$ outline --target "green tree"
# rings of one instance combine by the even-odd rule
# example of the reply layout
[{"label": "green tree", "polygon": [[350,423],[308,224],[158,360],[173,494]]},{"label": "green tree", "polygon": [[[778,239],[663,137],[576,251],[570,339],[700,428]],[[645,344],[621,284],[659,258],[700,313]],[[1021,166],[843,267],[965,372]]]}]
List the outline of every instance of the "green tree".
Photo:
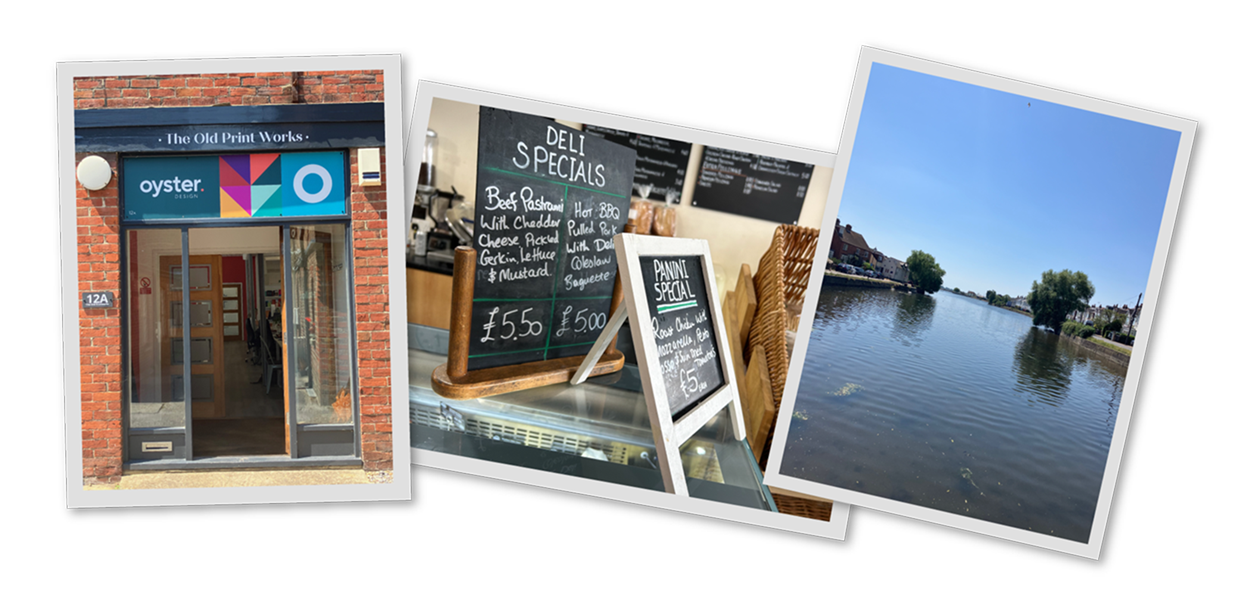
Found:
[{"label": "green tree", "polygon": [[1067,270],[1056,272],[1052,269],[1043,273],[1041,282],[1034,281],[1030,292],[1027,297],[1027,301],[1033,313],[1033,325],[1048,327],[1059,333],[1067,316],[1074,312],[1083,311],[1096,290],[1084,272]]},{"label": "green tree", "polygon": [[987,303],[994,306],[997,294],[994,290],[987,290],[985,293],[985,298]]},{"label": "green tree", "polygon": [[942,287],[942,278],[946,273],[931,255],[919,250],[913,250],[907,260],[911,280],[923,293],[935,293]]}]

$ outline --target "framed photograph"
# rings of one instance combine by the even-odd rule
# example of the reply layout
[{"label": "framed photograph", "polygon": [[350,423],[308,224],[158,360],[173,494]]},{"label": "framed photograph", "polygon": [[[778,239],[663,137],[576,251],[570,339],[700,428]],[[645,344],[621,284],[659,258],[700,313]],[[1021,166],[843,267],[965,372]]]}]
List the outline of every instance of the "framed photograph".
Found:
[{"label": "framed photograph", "polygon": [[396,463],[392,444],[407,444],[407,427],[392,428],[392,405],[403,403],[406,374],[406,332],[389,314],[403,308],[403,231],[388,231],[389,218],[404,219],[399,72],[398,55],[68,63],[57,65],[68,505],[74,507],[405,499],[411,497],[406,453]]},{"label": "framed photograph", "polygon": [[[425,81],[419,83],[411,142],[408,245],[409,419],[413,463],[836,539],[844,537],[848,508],[822,498],[772,492],[763,482],[764,447],[777,419],[769,373],[784,377],[787,362],[760,356],[747,365],[748,331],[757,317],[771,329],[760,333],[785,344],[785,327],[770,316],[754,316],[759,261],[776,259],[778,234],[814,235],[825,202],[834,155]],[[664,381],[642,368],[642,351],[624,328],[599,351],[586,383],[569,383],[625,297],[613,240],[644,235],[673,244],[706,241],[711,303],[733,351],[732,378],[722,378],[720,399],[748,385],[747,369],[755,373],[752,393],[739,390],[748,430],[725,408],[695,409],[707,415],[671,453],[658,454],[645,388]],[[697,185],[732,192],[737,209],[799,202],[795,224],[782,224],[693,202]],[[674,492],[683,481],[689,496]]]},{"label": "framed photograph", "polygon": [[1143,362],[1196,126],[1196,122],[869,48],[861,54],[817,251],[828,261],[811,269],[779,423],[765,477],[769,485],[1097,559]]}]

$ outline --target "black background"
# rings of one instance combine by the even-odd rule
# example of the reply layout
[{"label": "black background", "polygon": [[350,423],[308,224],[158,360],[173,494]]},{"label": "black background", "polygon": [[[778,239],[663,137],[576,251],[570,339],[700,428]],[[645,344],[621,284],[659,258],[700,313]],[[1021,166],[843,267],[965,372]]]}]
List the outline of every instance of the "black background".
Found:
[{"label": "black background", "polygon": [[[480,112],[474,246],[478,253],[470,337],[470,370],[586,354],[605,326],[617,269],[612,237],[622,231],[627,218],[636,156],[633,150],[540,117],[482,106]],[[512,159],[523,159],[516,142],[525,141],[532,159],[534,145],[542,145],[554,154],[568,154],[591,165],[603,164],[605,185],[596,186],[565,180],[545,172],[535,173],[532,161],[528,168],[518,168]],[[565,206],[562,212],[489,209],[488,187],[496,186],[502,198],[530,186],[534,197]],[[546,266],[550,276],[491,282],[492,273],[526,268],[537,269]],[[546,144],[549,127],[576,139],[578,151],[558,150]],[[559,221],[558,227],[538,229],[515,229],[513,223],[518,215],[531,222],[549,217]],[[536,236],[556,235],[557,243],[528,248],[524,246],[526,232]],[[521,246],[483,247],[484,235],[494,238],[519,237]],[[553,259],[530,262],[521,260],[522,250],[554,253]],[[580,288],[568,286],[566,279],[585,279],[597,276],[603,277]],[[577,237],[570,236],[570,221],[594,231]],[[512,257],[514,261],[490,265],[489,256]],[[593,268],[575,269],[575,261],[594,261]],[[491,229],[486,227],[502,219],[507,228]],[[576,216],[578,206],[591,212],[585,217]]]},{"label": "black background", "polygon": [[[675,421],[687,410],[724,385],[724,379],[714,324],[712,318],[713,312],[709,304],[709,296],[703,274],[702,256],[639,256],[643,287],[651,317],[659,323],[652,327],[666,328],[672,326],[676,318],[685,317],[693,323],[700,310],[706,313],[706,319],[690,328],[676,332],[662,341],[656,336],[657,347],[661,344],[673,341],[686,334],[696,341],[691,345],[666,356],[660,356],[661,371],[665,362],[672,360],[681,352],[688,352],[700,345],[705,353],[715,353],[709,362],[697,367],[691,361],[682,367],[696,369],[695,378],[706,384],[706,389],[688,394],[682,389],[680,372],[661,372],[672,417]],[[689,277],[688,281],[698,306],[692,308],[661,314],[657,312],[656,292],[651,287],[656,281],[654,260],[684,260]],[[696,332],[699,328],[707,331],[707,338],[702,341],[697,341]]]},{"label": "black background", "polygon": [[[1214,42],[1208,39],[1128,41],[945,41],[740,41],[809,58],[800,65],[772,64],[768,87],[746,88],[734,78],[691,69],[681,95],[605,94],[603,65],[582,71],[571,58],[565,70],[541,72],[475,60],[493,43],[446,44],[435,62],[404,56],[404,133],[406,141],[418,79],[822,151],[837,150],[861,44],[1199,122],[1155,319],[1154,333],[1141,377],[1100,559],[1091,560],[861,508],[852,508],[845,542],[504,481],[413,466],[412,500],[378,503],[102,509],[64,509],[65,458],[59,309],[49,315],[49,399],[47,403],[47,574],[135,574],[135,560],[157,545],[168,560],[143,560],[142,574],[383,574],[406,575],[469,574],[672,574],[682,555],[701,556],[679,570],[681,574],[872,575],[1210,575],[1214,573],[1214,496],[1207,467],[1215,415],[1204,391],[1207,324],[1192,325],[1194,300],[1208,301],[1213,170]],[[55,60],[195,59],[191,45],[103,45],[50,45],[47,90],[49,144],[55,142]],[[300,45],[286,40],[277,48],[231,44],[231,56],[280,56],[393,53],[432,46],[408,41]],[[47,146],[47,228],[50,244],[59,239],[55,144]],[[59,303],[58,273],[50,269],[48,303]],[[647,64],[647,45],[626,45],[637,64]],[[976,598],[975,589],[935,590],[936,595]],[[664,59],[683,47],[696,54],[692,43],[662,44]]]},{"label": "black background", "polygon": [[[704,208],[786,224],[793,224],[798,221],[807,189],[810,185],[813,165],[710,147],[705,147],[694,192],[693,205]],[[750,193],[744,192],[749,179],[755,182],[766,182],[776,184],[776,193],[754,186]],[[724,170],[715,170],[718,165]]]},{"label": "black background", "polygon": [[635,169],[634,186],[650,184],[652,188],[647,199],[664,202],[666,193],[672,191],[676,193],[674,203],[680,202],[692,145],[688,143],[654,136],[644,135],[603,127],[584,125],[585,132],[603,137],[608,140],[635,149],[638,153]]}]

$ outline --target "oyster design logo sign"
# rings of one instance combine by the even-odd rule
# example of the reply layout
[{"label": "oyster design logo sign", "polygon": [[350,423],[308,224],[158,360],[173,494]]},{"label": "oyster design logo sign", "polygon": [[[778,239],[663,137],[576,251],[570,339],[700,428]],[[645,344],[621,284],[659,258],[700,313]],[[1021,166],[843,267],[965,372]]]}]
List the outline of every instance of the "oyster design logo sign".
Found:
[{"label": "oyster design logo sign", "polygon": [[343,152],[282,153],[282,167],[283,203],[291,211],[283,215],[341,215],[346,213],[345,161]]},{"label": "oyster design logo sign", "polygon": [[262,154],[226,155],[219,157],[220,193],[220,218],[271,217],[282,215],[281,196],[281,165],[278,154]]},{"label": "oyster design logo sign", "polygon": [[347,188],[344,152],[272,153],[178,157],[144,157],[123,159],[123,203],[126,220],[215,218],[236,219],[301,216],[342,215],[346,213]]}]

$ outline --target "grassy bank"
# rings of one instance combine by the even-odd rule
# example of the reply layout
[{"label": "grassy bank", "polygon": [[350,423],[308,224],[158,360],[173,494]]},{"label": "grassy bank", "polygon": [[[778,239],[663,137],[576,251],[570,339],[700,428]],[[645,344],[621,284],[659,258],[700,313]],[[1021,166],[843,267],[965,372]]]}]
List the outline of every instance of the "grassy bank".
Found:
[{"label": "grassy bank", "polygon": [[1132,356],[1132,349],[1124,345],[1119,344],[1099,336],[1094,336],[1086,339],[1099,345],[1113,350],[1128,356]]}]

